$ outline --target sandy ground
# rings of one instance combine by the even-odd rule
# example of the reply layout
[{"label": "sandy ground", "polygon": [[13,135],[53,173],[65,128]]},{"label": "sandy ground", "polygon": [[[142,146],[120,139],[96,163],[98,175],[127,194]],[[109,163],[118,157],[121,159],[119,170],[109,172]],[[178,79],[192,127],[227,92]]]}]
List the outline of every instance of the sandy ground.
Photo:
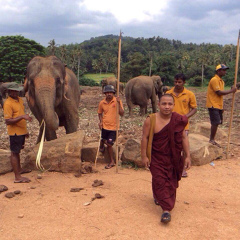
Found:
[{"label": "sandy ground", "polygon": [[[10,199],[4,198],[4,193],[0,193],[0,239],[9,240],[18,240],[43,239],[47,240],[58,239],[68,240],[87,239],[168,239],[172,240],[179,239],[189,240],[210,239],[223,240],[227,239],[236,240],[240,238],[240,192],[239,188],[240,176],[240,168],[239,158],[224,161],[215,161],[215,166],[207,165],[192,168],[189,172],[189,177],[181,180],[177,195],[176,205],[172,213],[172,221],[167,225],[160,223],[161,208],[153,203],[151,188],[151,173],[141,169],[135,170],[120,167],[117,174],[115,169],[105,170],[103,165],[97,165],[98,173],[84,175],[78,179],[72,174],[65,174],[49,172],[42,174],[43,179],[37,179],[37,171],[25,175],[33,181],[28,184],[13,184],[13,173],[0,176],[0,183],[5,184],[12,191],[19,190],[23,193]],[[96,193],[100,193],[105,198],[95,200],[88,206],[83,205],[93,198]],[[102,180],[105,185],[97,187],[91,187],[95,179]],[[79,192],[70,192],[71,187],[85,188]]]},{"label": "sandy ground", "polygon": [[[82,175],[79,179],[72,174],[66,174],[50,172],[42,173],[42,179],[37,179],[38,172],[33,172],[25,175],[33,181],[27,184],[19,184],[13,183],[14,177],[12,172],[0,176],[0,185],[4,184],[9,188],[8,193],[19,189],[22,193],[10,199],[5,197],[5,192],[0,194],[0,240],[16,240],[41,239],[49,240],[108,239],[150,239],[157,240],[161,239],[206,240],[240,239],[240,191],[239,187],[240,177],[239,124],[239,113],[240,93],[236,99],[236,109],[234,116],[232,135],[232,151],[233,155],[231,159],[218,161],[214,161],[215,167],[209,164],[198,167],[192,167],[189,173],[189,177],[181,180],[177,195],[176,205],[172,213],[172,220],[167,226],[160,223],[161,208],[153,203],[151,187],[151,173],[145,170],[120,166],[117,174],[115,169],[106,170],[103,165],[98,164],[96,173]],[[96,108],[99,101],[103,97],[100,92],[100,88],[87,88],[81,99],[80,110],[80,129],[86,129],[86,141],[90,142],[98,139],[99,133],[97,122]],[[138,117],[136,109],[134,119],[128,119],[127,113],[121,121],[121,145],[130,137],[137,138],[141,137],[141,128],[144,117]],[[207,111],[204,107],[206,92],[197,92],[198,112],[191,120],[191,124],[201,121],[208,121]],[[22,154],[22,158],[31,150],[37,137],[37,123],[34,119],[32,124],[28,125],[31,135]],[[1,116],[0,140],[1,148],[8,149],[9,145],[5,126]],[[231,97],[225,97],[225,123],[221,128],[227,131],[229,122]],[[97,187],[91,187],[95,179],[102,180],[105,185]],[[104,198],[91,201],[96,193],[100,193]],[[69,192],[73,187],[85,188],[79,192]],[[60,138],[64,131],[61,128],[58,134]],[[89,202],[92,204],[85,206],[84,204]]]}]

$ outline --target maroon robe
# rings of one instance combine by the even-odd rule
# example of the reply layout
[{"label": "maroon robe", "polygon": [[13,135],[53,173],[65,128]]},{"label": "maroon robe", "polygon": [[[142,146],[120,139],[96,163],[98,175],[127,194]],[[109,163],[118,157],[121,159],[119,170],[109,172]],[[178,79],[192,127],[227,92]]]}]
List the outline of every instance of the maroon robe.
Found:
[{"label": "maroon robe", "polygon": [[184,161],[181,153],[183,149],[182,142],[182,137],[183,131],[188,122],[187,116],[183,116],[173,112],[171,118],[170,122],[161,130],[153,136],[152,148],[150,169],[152,176],[152,183],[153,195],[155,199],[160,205],[164,211],[171,211],[174,206],[176,198],[176,189],[178,186],[178,182],[181,178],[182,173],[184,164]]}]

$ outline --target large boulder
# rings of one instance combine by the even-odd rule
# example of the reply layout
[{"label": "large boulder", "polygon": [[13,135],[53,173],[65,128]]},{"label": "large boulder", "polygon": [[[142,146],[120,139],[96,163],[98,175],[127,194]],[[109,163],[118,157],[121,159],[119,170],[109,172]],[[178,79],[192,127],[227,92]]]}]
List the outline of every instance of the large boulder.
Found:
[{"label": "large boulder", "polygon": [[121,157],[121,159],[123,163],[127,163],[131,162],[135,164],[136,166],[140,167],[144,167],[144,166],[141,160],[140,143],[140,141],[132,139],[129,139],[126,143],[123,151]]},{"label": "large boulder", "polygon": [[[222,158],[223,154],[223,149],[209,143],[209,139],[206,137],[202,135],[196,134],[189,134],[190,151],[192,163],[193,166],[198,166],[203,165],[209,163],[214,160]],[[137,166],[140,167],[144,167],[141,160],[141,156],[140,143],[139,141],[133,139],[129,139],[126,143],[122,154],[121,159],[123,163],[129,163],[129,162],[133,163]]]},{"label": "large boulder", "polygon": [[[209,140],[211,125],[209,122],[202,122],[200,123],[192,124],[190,127],[190,133],[196,133],[204,136],[208,138],[208,140]],[[215,139],[218,141],[226,141],[228,136],[227,131],[225,131],[219,127],[217,131]]]},{"label": "large boulder", "polygon": [[[60,138],[50,141],[44,143],[43,150],[41,158],[41,163],[45,169],[50,171],[65,172],[79,172],[81,169],[81,152],[85,135],[85,131],[81,130],[74,133],[68,134]],[[24,166],[31,169],[36,169],[36,157],[38,150],[39,144],[34,147],[32,152],[28,153],[25,159]]]},{"label": "large boulder", "polygon": [[[81,157],[82,161],[86,162],[90,162],[94,163],[96,158],[97,150],[98,150],[99,142],[93,142],[83,145]],[[106,146],[105,149],[104,153],[99,152],[97,158],[97,163],[108,163],[110,162],[110,158]],[[113,145],[113,158],[116,159],[116,145]],[[120,145],[119,147],[119,153],[120,151]]]},{"label": "large boulder", "polygon": [[10,156],[11,154],[10,150],[6,150],[0,149],[0,174],[4,174],[12,171],[12,167],[10,161]]},{"label": "large boulder", "polygon": [[223,157],[223,149],[209,143],[209,138],[199,134],[193,134],[189,134],[189,136],[190,152],[192,164],[194,166],[198,166],[202,165],[207,164],[214,160],[219,159]]}]

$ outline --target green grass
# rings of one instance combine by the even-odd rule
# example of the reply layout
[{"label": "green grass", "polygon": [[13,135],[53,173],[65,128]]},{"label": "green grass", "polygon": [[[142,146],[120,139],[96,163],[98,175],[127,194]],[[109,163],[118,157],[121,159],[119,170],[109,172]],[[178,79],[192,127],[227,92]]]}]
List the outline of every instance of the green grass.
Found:
[{"label": "green grass", "polygon": [[104,78],[110,77],[114,77],[115,75],[112,73],[103,73],[99,74],[99,73],[97,74],[84,74],[84,75],[83,77],[94,80],[95,82],[100,83],[100,81]]}]

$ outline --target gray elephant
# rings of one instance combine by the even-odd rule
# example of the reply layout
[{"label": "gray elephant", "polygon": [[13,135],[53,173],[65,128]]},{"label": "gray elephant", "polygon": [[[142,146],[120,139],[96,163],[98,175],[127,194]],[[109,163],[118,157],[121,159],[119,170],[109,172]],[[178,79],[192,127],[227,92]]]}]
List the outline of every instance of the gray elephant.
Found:
[{"label": "gray elephant", "polygon": [[[46,126],[45,139],[49,141],[57,138],[56,131],[59,126],[64,126],[67,134],[77,131],[79,121],[78,110],[80,98],[80,93],[79,84],[75,74],[62,63],[57,57],[53,56],[46,57],[46,58],[37,56],[30,61],[27,67],[27,73],[24,85],[24,87],[28,104],[32,112],[39,122],[40,125],[44,119]],[[40,141],[43,130],[43,125],[41,125],[38,138],[37,143]]]},{"label": "gray elephant", "polygon": [[162,88],[163,84],[161,80],[160,76],[151,76],[153,77],[145,76],[138,76],[128,81],[125,88],[125,94],[126,100],[129,110],[129,115],[132,116],[132,111],[133,105],[139,105],[140,107],[140,115],[143,115],[147,113],[147,110],[148,100],[151,99],[152,109],[154,114],[156,112],[157,100],[157,95],[159,98],[161,94],[162,96]]},{"label": "gray elephant", "polygon": [[[2,98],[6,98],[7,96],[7,92],[9,85],[11,85],[14,83],[12,82],[3,82],[5,83],[1,83],[0,86],[0,92],[2,96]],[[20,91],[19,94],[20,97],[24,97],[25,95],[24,89]],[[16,86],[20,86],[16,83],[15,82]]]},{"label": "gray elephant", "polygon": [[[115,91],[117,91],[117,79],[114,77],[107,77],[109,78],[104,78],[101,82],[102,90],[103,92],[103,90],[106,85],[110,85],[114,86]],[[121,82],[119,82],[119,91],[123,96],[124,92],[124,84]]]}]

